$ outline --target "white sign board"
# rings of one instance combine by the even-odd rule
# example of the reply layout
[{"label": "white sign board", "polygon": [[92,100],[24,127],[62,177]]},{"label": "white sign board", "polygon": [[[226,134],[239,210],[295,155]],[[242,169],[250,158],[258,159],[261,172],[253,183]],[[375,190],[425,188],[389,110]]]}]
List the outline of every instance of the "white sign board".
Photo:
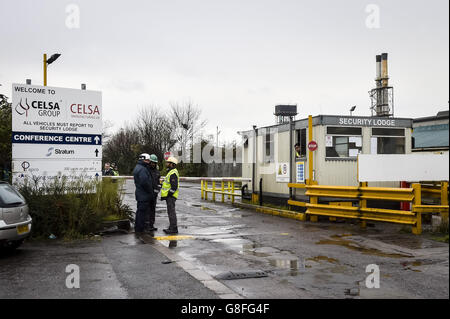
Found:
[{"label": "white sign board", "polygon": [[93,145],[77,145],[55,144],[13,144],[12,149],[12,157],[15,159],[73,159],[75,158],[80,159],[102,159],[102,147]]},{"label": "white sign board", "polygon": [[23,180],[26,176],[45,177],[57,176],[60,174],[74,176],[86,175],[93,176],[101,176],[102,140],[102,92],[52,87],[12,84],[12,133],[13,181]]},{"label": "white sign board", "polygon": [[277,163],[276,166],[276,182],[280,182],[287,183],[289,182],[289,163]]},{"label": "white sign board", "polygon": [[18,84],[12,84],[12,104],[13,111],[12,132],[19,132],[63,133],[72,134],[101,134],[102,130],[102,92],[73,89],[51,87],[37,86]]},{"label": "white sign board", "polygon": [[301,162],[303,161],[299,162],[296,162],[296,182],[299,183],[305,183],[305,162]]},{"label": "white sign board", "polygon": [[363,182],[377,182],[400,181],[410,182],[429,181],[449,181],[449,155],[448,154],[417,154],[395,155],[382,155],[360,154],[358,157],[358,181]]},{"label": "white sign board", "polygon": [[12,165],[12,169],[13,173],[19,173],[31,175],[48,175],[48,173],[54,173],[58,172],[72,174],[84,173],[88,172],[95,173],[101,171],[101,161],[89,160],[30,160],[26,161],[22,160],[13,160]]}]

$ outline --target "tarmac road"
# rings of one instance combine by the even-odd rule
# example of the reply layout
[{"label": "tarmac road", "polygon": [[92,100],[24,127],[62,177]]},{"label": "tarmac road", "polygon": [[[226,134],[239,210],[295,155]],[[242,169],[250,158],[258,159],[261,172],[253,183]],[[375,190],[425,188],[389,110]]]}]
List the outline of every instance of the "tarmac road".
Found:
[{"label": "tarmac road", "polygon": [[[153,236],[148,234],[136,239],[134,234],[112,234],[96,240],[68,243],[59,241],[27,242],[14,254],[0,256],[0,298],[252,298],[449,298],[449,244],[438,243],[425,237],[400,232],[397,225],[377,224],[364,230],[353,224],[323,222],[315,223],[299,221],[266,215],[225,204],[201,201],[199,185],[184,183],[181,188],[177,208],[180,234],[170,238],[161,231],[169,224],[164,202],[158,202],[156,224],[159,229]],[[65,285],[66,276],[65,267],[69,264],[80,265],[81,282],[80,289],[68,289]],[[380,271],[380,288],[366,288],[366,266],[376,264]],[[133,181],[127,181],[125,189],[125,202],[135,209]],[[230,272],[243,275],[264,274],[265,277],[226,280]]]}]

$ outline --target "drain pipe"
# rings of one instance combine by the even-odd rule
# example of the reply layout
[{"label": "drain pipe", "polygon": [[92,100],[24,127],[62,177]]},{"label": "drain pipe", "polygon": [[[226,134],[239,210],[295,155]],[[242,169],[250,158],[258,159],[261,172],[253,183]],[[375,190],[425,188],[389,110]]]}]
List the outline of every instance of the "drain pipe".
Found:
[{"label": "drain pipe", "polygon": [[256,194],[255,188],[256,172],[256,166],[257,148],[257,126],[255,125],[253,125],[254,136],[253,155],[252,174],[252,202],[253,200],[253,194]]},{"label": "drain pipe", "polygon": [[[292,124],[293,119],[291,115],[289,118],[289,141],[290,139],[289,146],[289,155],[290,157],[289,162],[290,166],[289,173],[289,183],[293,184],[293,148],[292,144],[293,144]],[[293,199],[292,198],[293,191],[291,187],[289,187],[289,199]]]},{"label": "drain pipe", "polygon": [[263,180],[264,179],[260,178],[259,185],[259,205],[262,206],[263,204],[263,189],[262,184]]}]

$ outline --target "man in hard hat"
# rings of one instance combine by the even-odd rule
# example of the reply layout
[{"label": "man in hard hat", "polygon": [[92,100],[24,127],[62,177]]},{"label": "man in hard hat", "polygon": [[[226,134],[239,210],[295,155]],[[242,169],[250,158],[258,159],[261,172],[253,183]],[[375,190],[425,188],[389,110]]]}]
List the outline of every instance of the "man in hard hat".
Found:
[{"label": "man in hard hat", "polygon": [[133,171],[134,180],[136,188],[135,194],[137,203],[137,208],[135,222],[135,233],[138,234],[145,232],[145,217],[149,214],[150,206],[151,201],[154,199],[153,190],[152,179],[149,170],[147,168],[150,162],[150,154],[144,153],[139,156],[138,162]]},{"label": "man in hard hat", "polygon": [[168,229],[162,229],[167,234],[178,234],[176,211],[175,210],[175,202],[178,197],[179,189],[179,175],[178,171],[176,167],[178,163],[177,159],[173,157],[170,157],[166,160],[168,171],[163,183],[161,193],[161,200],[166,200],[168,216],[170,225]]},{"label": "man in hard hat", "polygon": [[150,154],[150,162],[148,168],[151,176],[153,189],[153,199],[150,204],[149,217],[146,222],[147,224],[146,229],[149,231],[157,231],[157,227],[154,227],[156,210],[157,197],[161,189],[160,177],[161,177],[160,173],[158,169],[158,157],[154,154]]}]

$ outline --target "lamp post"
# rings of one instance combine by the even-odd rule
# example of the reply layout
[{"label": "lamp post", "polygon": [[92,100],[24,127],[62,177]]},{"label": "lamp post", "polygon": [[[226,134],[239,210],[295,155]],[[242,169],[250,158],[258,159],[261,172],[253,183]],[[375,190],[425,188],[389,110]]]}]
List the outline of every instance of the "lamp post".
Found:
[{"label": "lamp post", "polygon": [[44,77],[44,86],[47,86],[47,66],[52,63],[56,60],[58,59],[61,54],[55,53],[57,54],[53,54],[48,60],[47,58],[47,54],[44,54],[43,57]]},{"label": "lamp post", "polygon": [[350,110],[350,116],[352,116],[353,110],[354,112],[356,108],[356,104],[355,106],[352,106]]}]

